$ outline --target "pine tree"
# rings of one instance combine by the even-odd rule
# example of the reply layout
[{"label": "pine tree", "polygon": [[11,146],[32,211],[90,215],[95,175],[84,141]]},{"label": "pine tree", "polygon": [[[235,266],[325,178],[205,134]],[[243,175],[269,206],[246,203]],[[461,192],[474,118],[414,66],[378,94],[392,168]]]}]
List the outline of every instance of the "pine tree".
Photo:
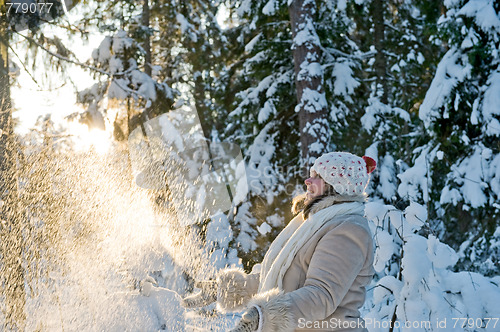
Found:
[{"label": "pine tree", "polygon": [[397,175],[405,170],[405,164],[410,161],[412,148],[418,145],[421,137],[418,133],[420,127],[416,112],[416,108],[423,99],[426,89],[430,85],[431,74],[436,65],[435,54],[439,54],[440,48],[433,41],[436,30],[436,20],[441,4],[435,1],[387,1],[381,2],[371,1],[358,4],[353,3],[348,8],[356,24],[351,37],[358,45],[364,56],[361,63],[360,84],[354,110],[354,119],[348,126],[349,130],[340,141],[349,142],[348,137],[359,130],[362,134],[361,139],[352,139],[359,142],[350,148],[361,154],[365,153],[378,160],[378,171],[372,174],[370,194],[402,208],[406,203],[399,196],[397,190]]},{"label": "pine tree", "polygon": [[[494,278],[488,278],[482,275],[468,271],[453,272],[452,268],[459,258],[459,254],[449,246],[439,240],[426,223],[427,217],[427,210],[425,206],[412,202],[403,212],[390,205],[385,205],[378,202],[369,202],[365,210],[374,237],[375,249],[374,267],[376,272],[374,287],[370,287],[365,305],[367,312],[364,317],[368,329],[382,328],[387,331],[413,328],[419,330],[437,330],[446,326],[450,327],[449,322],[454,322],[452,329],[472,329],[485,328],[490,316],[498,315],[498,307],[492,304],[499,291]],[[487,329],[494,330],[493,325],[488,325]],[[429,233],[425,238],[421,233]]]},{"label": "pine tree", "polygon": [[158,49],[156,57],[165,63],[161,73],[167,83],[183,91],[183,97],[189,105],[193,105],[198,113],[204,136],[208,139],[213,139],[214,131],[221,131],[224,125],[222,120],[228,111],[220,107],[215,100],[217,92],[216,82],[219,78],[224,66],[222,55],[227,44],[227,40],[218,24],[216,17],[218,9],[222,1],[193,0],[180,2],[172,1],[157,5],[157,10],[166,16],[160,20],[159,28],[160,32],[157,39],[153,44]]},{"label": "pine tree", "polygon": [[430,219],[443,221],[444,240],[460,251],[461,257],[457,267],[475,270],[485,274],[497,274],[499,270],[498,251],[495,244],[498,239],[498,218],[499,176],[499,113],[497,109],[499,80],[498,69],[499,30],[500,22],[498,15],[500,9],[497,3],[489,1],[450,1],[446,12],[439,20],[441,39],[448,45],[448,50],[439,63],[435,75],[419,111],[419,116],[425,126],[427,142],[414,151],[414,165],[400,176],[402,182],[398,193],[411,199],[424,201],[428,206]]},{"label": "pine tree", "polygon": [[[78,101],[88,107],[87,111],[82,114],[74,114],[79,117],[82,122],[103,129],[105,124],[105,117],[113,127],[115,139],[119,141],[126,140],[129,134],[138,126],[148,120],[168,111],[173,104],[176,92],[157,76],[158,69],[153,64],[151,41],[153,26],[149,25],[151,21],[151,13],[149,2],[145,1],[141,4],[122,2],[110,4],[106,2],[98,2],[96,12],[103,30],[111,31],[111,35],[105,37],[100,46],[92,54],[93,67],[98,69],[95,74],[99,81],[91,87],[79,93]],[[117,112],[108,114],[108,108],[115,108]],[[84,20],[81,24],[86,25]]]},{"label": "pine tree", "polygon": [[[124,125],[115,125],[115,132],[122,133],[119,137],[126,137],[137,125],[158,123],[159,115],[173,111],[168,118],[177,129],[192,127],[190,133],[179,131],[184,137],[178,137],[184,141],[183,151],[178,151],[180,155],[188,155],[190,149],[200,148],[206,152],[211,152],[208,147],[212,142],[216,145],[222,138],[220,134],[225,125],[224,118],[228,115],[224,105],[225,92],[217,80],[225,65],[222,56],[227,40],[218,25],[216,15],[220,1],[194,0],[192,1],[143,1],[141,6],[125,6],[123,16],[135,14],[134,19],[123,20],[118,13],[109,16],[109,22],[117,21],[121,23],[121,30],[112,37],[107,37],[93,55],[95,62],[95,66],[111,77],[103,83],[98,83],[80,94],[81,100],[90,105],[87,114],[95,114],[96,109],[99,122],[111,104],[105,100],[123,100],[117,108],[127,108],[128,130],[118,130]],[[187,221],[190,229],[200,237],[203,243],[205,236],[213,237],[208,230],[212,228],[212,223],[219,225],[222,219],[218,217],[201,221]],[[156,96],[164,98],[158,102],[151,98],[139,95],[144,84],[140,87],[134,86],[134,76],[138,72],[131,66],[136,65],[143,78],[156,86]],[[213,259],[218,259],[217,265],[221,267],[234,261],[232,253],[226,250],[227,260],[221,260],[220,243],[207,240],[205,253]],[[165,137],[174,133],[158,132],[159,136],[147,138],[164,140],[164,148],[169,149],[173,143]],[[196,135],[208,143],[201,143],[191,138]],[[211,155],[209,160],[216,158],[221,156]],[[125,45],[119,51],[117,45]],[[118,64],[123,66],[119,68],[113,68]],[[147,131],[143,125],[143,134]],[[162,92],[158,87],[165,87]]]},{"label": "pine tree", "polygon": [[241,211],[242,218],[251,222],[240,235],[245,238],[252,238],[258,229],[261,233],[254,243],[244,246],[249,249],[257,243],[261,250],[250,255],[252,261],[259,261],[267,245],[283,226],[283,220],[292,218],[288,210],[291,196],[301,190],[306,168],[316,156],[341,144],[332,134],[343,128],[359,81],[355,77],[354,71],[361,61],[356,46],[345,33],[352,21],[347,18],[346,7],[340,8],[335,1],[321,1],[314,5],[310,2],[293,2],[283,1],[237,1],[232,8],[237,16],[234,27],[226,33],[235,40],[233,58],[226,75],[232,75],[229,90],[237,92],[233,108],[227,120],[230,124],[223,135],[239,143],[248,161],[247,174],[250,186],[249,201]]}]

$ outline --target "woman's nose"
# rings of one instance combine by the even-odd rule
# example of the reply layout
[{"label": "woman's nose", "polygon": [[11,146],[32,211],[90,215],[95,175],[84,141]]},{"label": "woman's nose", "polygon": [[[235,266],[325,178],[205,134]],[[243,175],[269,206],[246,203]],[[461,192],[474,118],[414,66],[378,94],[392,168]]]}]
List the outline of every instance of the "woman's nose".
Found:
[{"label": "woman's nose", "polygon": [[304,181],[304,182],[306,185],[310,185],[312,182],[311,183],[311,178],[309,178]]}]

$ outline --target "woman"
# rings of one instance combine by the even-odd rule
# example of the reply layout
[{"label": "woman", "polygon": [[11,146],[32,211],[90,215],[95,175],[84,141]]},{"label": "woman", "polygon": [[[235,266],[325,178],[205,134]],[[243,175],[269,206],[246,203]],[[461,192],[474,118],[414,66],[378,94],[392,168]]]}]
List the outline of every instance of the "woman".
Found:
[{"label": "woman", "polygon": [[184,302],[186,306],[198,306],[217,299],[219,307],[224,310],[237,310],[246,305],[247,310],[233,332],[254,331],[342,331],[365,331],[359,311],[365,300],[365,287],[371,281],[373,274],[373,248],[372,237],[364,213],[365,190],[371,173],[375,167],[375,161],[367,156],[362,158],[346,152],[331,152],[319,157],[311,168],[311,177],[306,180],[307,192],[294,200],[294,210],[302,210],[276,238],[266,254],[259,271],[248,275],[237,269],[224,270],[218,277],[216,297],[206,286],[201,294],[186,298]]}]

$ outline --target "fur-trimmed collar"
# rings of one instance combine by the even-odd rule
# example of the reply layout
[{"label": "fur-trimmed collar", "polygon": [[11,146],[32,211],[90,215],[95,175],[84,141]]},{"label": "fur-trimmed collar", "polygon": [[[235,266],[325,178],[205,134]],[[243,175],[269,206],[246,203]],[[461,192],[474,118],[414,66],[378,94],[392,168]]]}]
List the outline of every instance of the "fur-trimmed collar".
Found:
[{"label": "fur-trimmed collar", "polygon": [[331,195],[333,196],[329,196],[325,197],[317,202],[313,204],[314,205],[310,208],[308,216],[310,216],[316,213],[321,210],[331,206],[338,203],[351,202],[365,202],[367,197],[363,196],[356,196],[352,197],[342,196]]}]

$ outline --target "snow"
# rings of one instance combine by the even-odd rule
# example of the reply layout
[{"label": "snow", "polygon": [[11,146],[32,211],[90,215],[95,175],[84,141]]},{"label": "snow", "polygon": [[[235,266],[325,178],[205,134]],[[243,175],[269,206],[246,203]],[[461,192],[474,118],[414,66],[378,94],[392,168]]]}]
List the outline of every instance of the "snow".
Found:
[{"label": "snow", "polygon": [[114,54],[117,54],[124,53],[125,49],[129,48],[132,44],[133,43],[133,39],[127,36],[127,32],[123,30],[119,30],[113,37],[112,42],[111,49]]},{"label": "snow", "polygon": [[474,208],[482,206],[487,202],[486,196],[484,192],[485,187],[484,180],[487,176],[481,170],[485,169],[487,166],[482,157],[482,151],[480,148],[476,148],[474,152],[470,157],[466,157],[453,168],[453,175],[457,184],[461,185],[460,191],[465,203],[469,204]]},{"label": "snow", "polygon": [[237,9],[237,15],[241,17],[247,13],[249,13],[251,9],[252,0],[243,0]]},{"label": "snow", "polygon": [[[483,319],[487,317],[498,317],[498,306],[492,304],[500,294],[500,290],[492,280],[476,273],[465,272],[453,272],[449,269],[458,261],[458,253],[431,234],[427,238],[412,232],[396,233],[399,235],[390,235],[396,228],[411,229],[413,224],[417,224],[417,229],[422,225],[420,219],[426,219],[426,209],[415,202],[405,209],[404,215],[394,207],[376,202],[371,202],[366,205],[365,213],[374,234],[376,249],[374,266],[378,277],[372,284],[363,311],[369,331],[386,331],[389,326],[382,328],[375,326],[389,321],[395,314],[396,324],[402,327],[405,323],[416,324],[413,329],[407,328],[400,331],[425,330],[418,324],[425,323],[428,330],[453,331],[458,330],[453,325],[454,319]],[[488,331],[496,331],[490,324]]]},{"label": "snow", "polygon": [[[273,82],[273,75],[269,75],[260,81],[256,88],[250,88],[246,91],[239,97],[242,97],[244,101],[233,111],[228,116],[235,116],[242,112],[242,107],[246,106],[253,103],[257,103],[259,99],[258,98],[259,94],[268,89]],[[259,54],[264,53],[260,52]]]},{"label": "snow", "polygon": [[[39,309],[37,320],[33,321],[29,320],[26,329],[34,331],[38,327],[34,325],[30,325],[39,319],[42,326],[49,330],[57,330],[63,326],[68,330],[85,330],[92,329],[106,331],[117,331],[130,330],[153,331],[159,330],[163,326],[169,331],[183,331],[185,323],[184,318],[184,310],[180,305],[180,297],[176,293],[164,288],[154,288],[149,291],[150,296],[146,297],[138,293],[127,292],[117,293],[111,292],[106,295],[100,294],[92,300],[99,301],[102,311],[90,310],[84,306],[87,299],[71,301],[71,293],[67,293],[65,297],[60,299],[60,306],[55,306],[45,312]],[[74,310],[79,311],[77,315]]]},{"label": "snow", "polygon": [[122,72],[124,68],[121,59],[120,59],[116,57],[111,57],[109,60],[109,72],[112,74],[119,73],[117,72]]},{"label": "snow", "polygon": [[276,228],[280,228],[284,225],[282,217],[278,214],[274,214],[272,215],[271,215],[266,218],[266,222],[271,224],[272,227]]},{"label": "snow", "polygon": [[128,83],[126,79],[120,78],[116,78],[111,81],[111,82],[107,92],[108,98],[113,99],[123,100],[127,98],[129,96],[127,91],[125,91],[123,87],[126,87]]},{"label": "snow", "polygon": [[182,138],[183,137],[170,118],[167,114],[166,116],[162,116],[158,117],[160,128],[161,126],[161,133],[162,137],[167,141],[165,142],[173,143],[176,149],[180,151],[184,150],[184,144]]},{"label": "snow", "polygon": [[355,89],[360,85],[359,81],[355,78],[352,68],[353,64],[346,61],[344,62],[339,62],[335,63],[332,74],[335,78],[334,85],[334,94],[337,95],[347,96],[353,94]]},{"label": "snow", "polygon": [[246,167],[245,163],[242,161],[237,164],[236,171],[235,175],[238,180],[237,183],[233,197],[233,202],[235,205],[240,203],[244,201],[246,198],[249,191],[249,187],[247,178],[246,173],[247,175]]},{"label": "snow", "polygon": [[490,167],[487,173],[487,175],[490,179],[489,183],[491,188],[495,193],[498,197],[500,194],[500,154],[497,154],[490,163]]},{"label": "snow", "polygon": [[270,225],[265,222],[258,226],[257,229],[261,235],[265,235],[271,231],[272,229]]},{"label": "snow", "polygon": [[269,122],[260,132],[256,137],[253,144],[250,146],[248,154],[249,158],[247,172],[249,186],[249,190],[255,194],[259,194],[267,192],[272,189],[276,182],[271,162],[271,159],[274,154],[275,148],[273,143],[275,138],[267,133],[275,125],[273,122]]},{"label": "snow", "polygon": [[433,235],[429,235],[427,242],[427,254],[430,260],[436,268],[442,268],[453,267],[458,260],[458,256],[452,248],[445,244],[441,242]]},{"label": "snow", "polygon": [[388,275],[381,278],[378,282],[377,286],[374,291],[373,300],[376,302],[381,302],[392,294],[396,294],[400,293],[402,286],[402,282],[394,277],[389,275]]},{"label": "snow", "polygon": [[437,117],[439,108],[443,105],[454,87],[465,79],[470,73],[472,67],[467,61],[465,65],[461,65],[462,56],[458,50],[453,46],[444,56],[437,68],[436,73],[429,89],[419,110],[419,117],[428,128],[433,118]]},{"label": "snow", "polygon": [[228,247],[229,243],[233,238],[233,234],[227,216],[222,213],[219,213],[212,217],[212,221],[208,224],[207,228],[207,232],[206,239],[209,242],[216,243],[222,248]]},{"label": "snow", "polygon": [[419,52],[417,57],[417,61],[419,64],[423,64],[423,63],[425,60],[425,58],[421,52]]},{"label": "snow", "polygon": [[249,53],[251,53],[254,47],[258,42],[261,38],[262,37],[262,33],[258,33],[249,43],[245,45],[245,51]]},{"label": "snow", "polygon": [[136,88],[137,93],[141,95],[144,98],[152,101],[156,100],[155,81],[151,77],[145,73],[138,70],[133,70],[131,74],[131,82]]},{"label": "snow", "polygon": [[369,104],[364,115],[362,116],[361,121],[363,128],[369,132],[374,129],[381,119],[383,119],[388,115],[396,115],[408,123],[410,120],[410,116],[408,112],[400,108],[396,107],[391,107],[381,102],[379,98],[373,96],[368,99]]},{"label": "snow", "polygon": [[303,91],[302,97],[299,103],[296,105],[295,110],[297,112],[302,109],[305,109],[306,112],[312,113],[319,112],[327,108],[327,103],[325,93],[310,89],[311,88],[305,88]]},{"label": "snow", "polygon": [[409,206],[404,210],[404,214],[407,221],[412,225],[419,228],[422,227],[427,219],[427,208],[424,206],[417,203],[413,201],[411,201]]},{"label": "snow", "polygon": [[311,20],[306,20],[306,22],[302,24],[298,29],[299,29],[296,34],[293,40],[293,47],[311,44],[309,45],[321,45],[319,38],[316,33],[316,31]]},{"label": "snow", "polygon": [[378,163],[379,186],[377,188],[382,196],[383,197],[388,200],[392,200],[396,195],[397,187],[395,179],[396,179],[395,162],[393,157],[386,153],[381,163]]},{"label": "snow", "polygon": [[462,50],[463,49],[467,49],[472,47],[478,43],[479,41],[479,39],[477,35],[473,29],[471,29],[468,34],[466,38],[465,37],[461,45]]},{"label": "snow", "polygon": [[192,26],[185,17],[185,16],[177,12],[176,19],[180,26],[181,33],[184,34],[189,30],[187,29],[192,29]]},{"label": "snow", "polygon": [[320,63],[316,62],[311,62],[307,60],[305,60],[305,61],[301,63],[299,72],[297,75],[297,80],[301,81],[306,80],[310,80],[314,77],[322,77],[323,75],[323,69]]},{"label": "snow", "polygon": [[277,8],[276,3],[275,5],[275,0],[269,0],[264,7],[263,6],[262,13],[265,15],[272,15],[276,12]]},{"label": "snow", "polygon": [[401,71],[400,66],[398,64],[394,64],[390,69],[390,71],[399,72]]},{"label": "snow", "polygon": [[419,201],[420,195],[425,203],[429,200],[429,186],[431,182],[430,176],[428,168],[430,163],[435,155],[437,148],[430,152],[430,147],[425,147],[420,153],[416,159],[413,167],[398,175],[398,178],[402,181],[398,187],[398,192],[401,197],[407,197],[413,201]]},{"label": "snow", "polygon": [[103,40],[99,46],[98,49],[94,50],[92,54],[93,59],[99,63],[104,63],[108,61],[111,57],[111,45],[112,39],[109,35],[103,39]]},{"label": "snow", "polygon": [[258,121],[260,124],[263,123],[267,121],[271,114],[276,114],[276,110],[272,100],[267,100],[264,105],[262,109],[259,112],[258,117]]},{"label": "snow", "polygon": [[500,115],[500,108],[498,107],[500,104],[500,70],[495,70],[491,75],[488,80],[487,84],[487,88],[484,94],[482,109],[482,115],[486,128],[486,134],[492,136],[500,136],[500,122],[494,117]]},{"label": "snow", "polygon": [[458,12],[457,15],[462,15],[474,18],[476,24],[481,27],[482,30],[488,32],[492,34],[496,34],[500,33],[500,19],[494,7],[495,0],[471,0],[464,5]]},{"label": "snow", "polygon": [[237,226],[239,226],[240,232],[236,240],[239,244],[241,249],[245,252],[249,252],[256,249],[257,247],[255,240],[257,233],[251,226],[257,224],[257,220],[250,212],[251,204],[246,200],[238,209],[237,214],[235,218],[238,221]]},{"label": "snow", "polygon": [[386,262],[391,258],[394,253],[395,249],[395,245],[393,236],[384,230],[378,230],[375,237],[376,255],[375,254],[374,265],[375,271],[380,272],[384,270]]}]

